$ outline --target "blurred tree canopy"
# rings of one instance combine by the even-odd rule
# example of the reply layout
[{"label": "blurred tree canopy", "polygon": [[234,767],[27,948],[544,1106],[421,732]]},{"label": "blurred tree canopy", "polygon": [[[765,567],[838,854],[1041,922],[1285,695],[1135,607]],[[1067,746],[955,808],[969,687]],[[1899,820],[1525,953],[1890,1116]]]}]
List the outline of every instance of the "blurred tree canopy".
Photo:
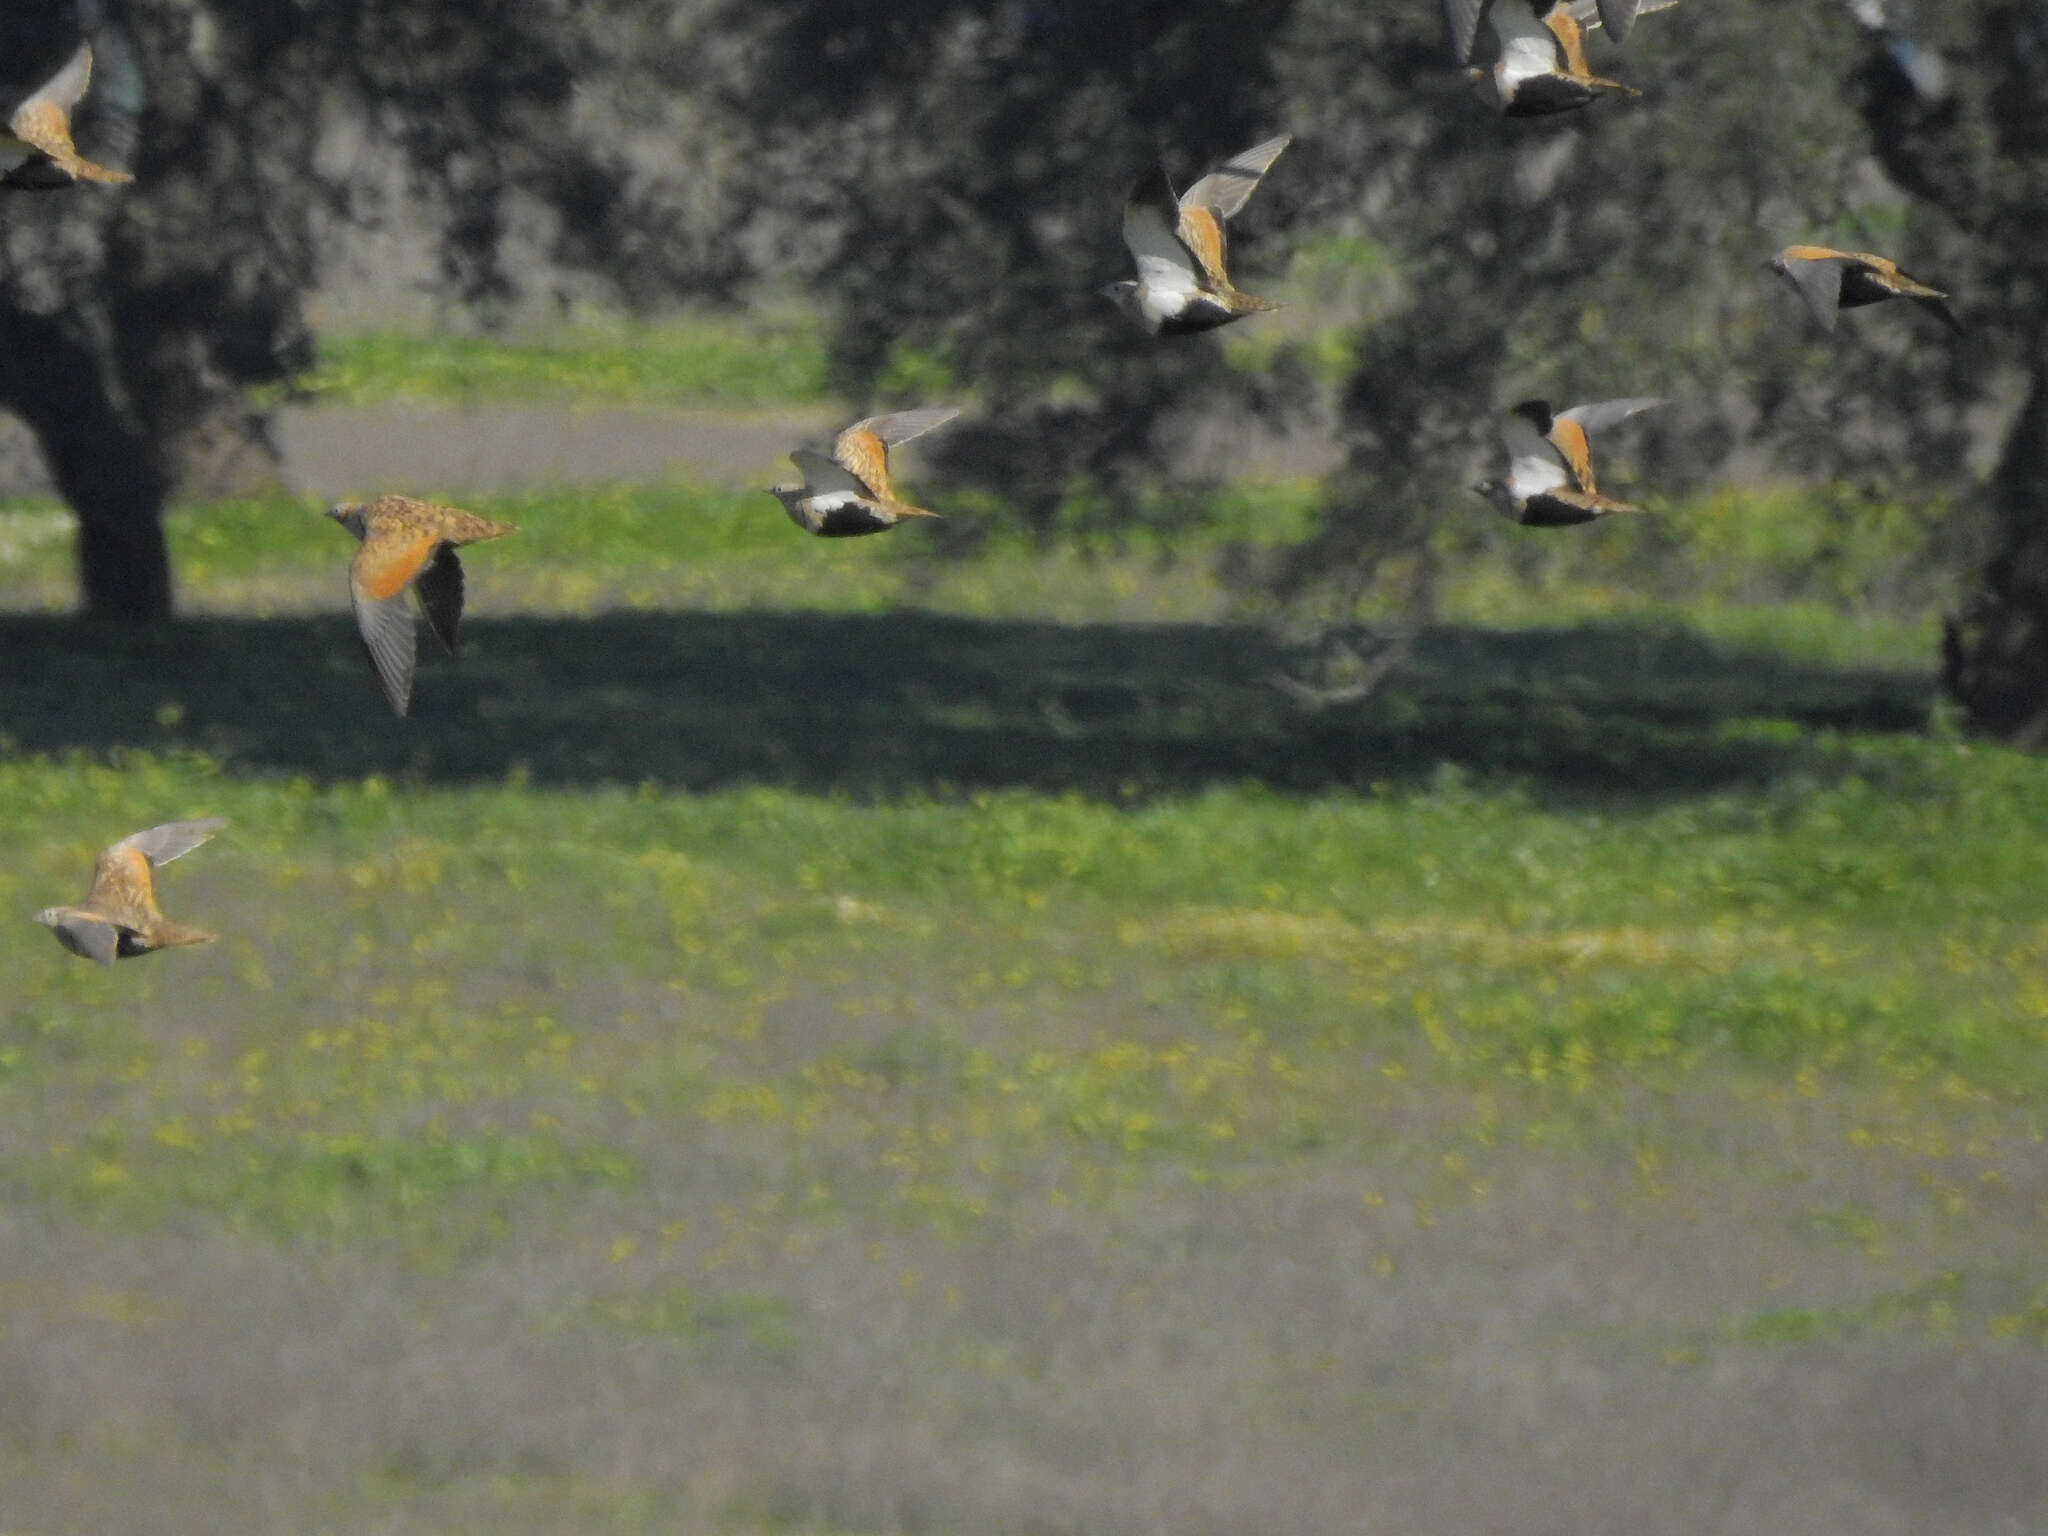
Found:
[{"label": "blurred tree canopy", "polygon": [[[1954,0],[1912,19],[1870,3],[1698,0],[1644,19],[1622,51],[1596,39],[1596,65],[1645,93],[1558,118],[1506,121],[1485,110],[1451,64],[1434,0],[699,0],[693,4],[495,0],[86,0],[89,29],[134,41],[133,188],[9,200],[0,241],[0,399],[30,420],[81,519],[87,608],[136,617],[165,611],[170,592],[155,520],[182,453],[241,412],[242,385],[291,375],[310,355],[302,298],[320,279],[323,233],[405,198],[433,211],[447,295],[487,311],[512,296],[500,249],[513,226],[633,307],[740,293],[752,279],[801,280],[831,317],[833,380],[854,401],[906,402],[935,367],[983,408],[936,450],[955,483],[979,485],[1040,528],[1078,499],[1109,521],[1158,515],[1212,472],[1216,455],[1189,451],[1196,426],[1310,411],[1334,365],[1345,455],[1312,538],[1263,575],[1284,594],[1351,590],[1395,556],[1426,578],[1426,535],[1450,508],[1486,515],[1461,489],[1493,448],[1493,412],[1519,397],[1670,396],[1639,438],[1659,492],[1677,492],[1738,465],[1985,496],[2003,549],[1949,639],[1950,683],[1986,727],[2025,733],[2048,707],[2048,253],[2032,226],[2048,192],[2048,7],[2040,0]],[[1376,276],[1341,313],[1260,317],[1272,345],[1146,338],[1096,293],[1128,270],[1116,210],[1133,177],[1162,155],[1182,184],[1209,162],[1281,129],[1296,140],[1232,230],[1251,292],[1300,250],[1349,251]],[[1888,313],[1822,338],[1760,264],[1794,240],[1881,251],[1957,295],[1964,337]],[[0,26],[11,80],[55,64],[79,24],[69,4]],[[123,133],[121,93],[105,78],[79,125],[88,152]],[[402,188],[376,181],[350,142],[405,167]]]},{"label": "blurred tree canopy", "polygon": [[440,289],[453,301],[487,309],[512,291],[499,257],[509,228],[532,230],[553,262],[598,272],[627,300],[645,304],[730,283],[740,269],[718,251],[686,150],[671,156],[668,176],[639,174],[625,153],[635,134],[683,135],[689,109],[663,69],[682,10],[670,5],[462,0],[39,0],[0,13],[0,89],[11,104],[49,76],[86,34],[96,46],[96,78],[73,126],[87,152],[134,170],[133,186],[3,195],[0,228],[0,403],[27,421],[80,523],[80,565],[86,611],[115,619],[151,619],[170,611],[171,579],[160,520],[165,498],[193,461],[262,431],[242,400],[246,386],[289,378],[314,360],[303,302],[322,277],[323,245],[337,229],[404,213],[437,233]]}]

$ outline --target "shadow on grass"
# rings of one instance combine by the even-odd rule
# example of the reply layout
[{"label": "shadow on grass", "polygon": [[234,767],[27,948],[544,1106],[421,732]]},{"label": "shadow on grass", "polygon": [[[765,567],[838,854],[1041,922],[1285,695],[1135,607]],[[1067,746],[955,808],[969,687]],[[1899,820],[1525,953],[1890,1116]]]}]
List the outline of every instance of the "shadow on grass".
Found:
[{"label": "shadow on grass", "polygon": [[25,752],[203,749],[239,771],[293,772],[328,779],[387,774],[461,783],[527,773],[538,783],[656,782],[689,790],[757,783],[870,798],[1009,786],[1101,796],[1182,792],[1212,784],[1254,782],[1291,792],[1417,781],[1449,762],[1480,776],[1524,778],[1539,793],[1687,794],[1772,778],[1808,758],[1793,727],[1902,732],[1924,723],[1933,685],[1927,676],[1829,669],[1709,644],[1689,634],[1618,627],[1549,632],[1433,631],[1409,667],[1368,702],[1305,713],[1271,684],[1287,658],[1261,629],[1194,625],[1075,626],[902,614],[856,617],[779,613],[477,619],[454,662],[424,645],[412,719],[390,717],[347,618],[188,621],[142,635],[41,616],[0,619],[0,733]]}]

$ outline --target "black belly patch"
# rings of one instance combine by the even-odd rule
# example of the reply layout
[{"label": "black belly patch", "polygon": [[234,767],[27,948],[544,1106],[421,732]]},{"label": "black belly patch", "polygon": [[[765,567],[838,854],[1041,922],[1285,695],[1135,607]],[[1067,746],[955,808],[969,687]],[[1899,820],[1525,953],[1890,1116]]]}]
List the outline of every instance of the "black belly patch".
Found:
[{"label": "black belly patch", "polygon": [[850,537],[879,532],[893,526],[893,522],[880,518],[867,508],[857,504],[847,504],[823,513],[815,533],[821,537]]},{"label": "black belly patch", "polygon": [[1521,520],[1524,526],[1537,527],[1557,527],[1572,526],[1596,520],[1600,514],[1584,506],[1547,495],[1541,494],[1527,498]]},{"label": "black belly patch", "polygon": [[1584,107],[1593,99],[1594,92],[1580,81],[1564,75],[1545,74],[1528,77],[1519,84],[1505,107],[1505,116],[1533,116],[1550,115]]},{"label": "black belly patch", "polygon": [[1879,302],[1895,296],[1892,291],[1883,285],[1865,269],[1854,267],[1845,267],[1842,273],[1838,301],[1839,307],[1859,307]]},{"label": "black belly patch", "polygon": [[1178,312],[1163,319],[1159,329],[1160,335],[1181,335],[1205,332],[1240,318],[1239,314],[1209,295],[1196,295]]}]

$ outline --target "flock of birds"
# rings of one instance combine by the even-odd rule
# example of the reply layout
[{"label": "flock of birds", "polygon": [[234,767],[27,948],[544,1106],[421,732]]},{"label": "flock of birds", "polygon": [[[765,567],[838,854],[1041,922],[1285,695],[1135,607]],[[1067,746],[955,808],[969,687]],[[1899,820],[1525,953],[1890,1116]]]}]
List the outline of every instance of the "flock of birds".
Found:
[{"label": "flock of birds", "polygon": [[[1292,139],[1280,134],[1233,156],[1177,194],[1163,167],[1136,182],[1123,205],[1122,234],[1137,273],[1101,292],[1153,336],[1196,335],[1278,306],[1238,289],[1230,277],[1226,229]],[[348,573],[352,608],[373,668],[394,713],[407,714],[416,663],[416,626],[408,591],[436,637],[452,653],[464,599],[458,547],[511,534],[516,527],[454,507],[389,493],[327,512],[360,541]],[[1630,86],[1592,73],[1584,35],[1598,26],[1622,43],[1640,15],[1668,9],[1679,0],[1439,0],[1452,51],[1483,99],[1504,116],[1542,116],[1577,110],[1608,94],[1637,94]],[[1637,508],[1599,492],[1589,438],[1663,402],[1657,397],[1631,397],[1553,409],[1541,399],[1522,402],[1505,413],[1498,432],[1509,462],[1506,474],[1471,487],[1509,520],[1530,527],[1566,527]],[[104,964],[162,949],[210,942],[215,934],[166,919],[155,897],[153,871],[208,841],[226,822],[209,818],[163,824],[124,838],[99,855],[90,892],[78,905],[48,907],[36,916],[70,952]],[[955,418],[956,408],[922,408],[865,418],[837,434],[829,455],[801,448],[790,455],[802,479],[770,489],[799,528],[822,537],[862,536],[937,514],[899,499],[888,480],[888,451]],[[69,118],[90,83],[92,56],[89,42],[13,111],[0,141],[0,190],[45,191],[132,179],[78,154]],[[1795,243],[1767,264],[1797,292],[1818,324],[1832,332],[1840,310],[1905,297],[1957,327],[1944,292],[1909,276],[1880,255]],[[1877,0],[1849,0],[1860,18]]]}]

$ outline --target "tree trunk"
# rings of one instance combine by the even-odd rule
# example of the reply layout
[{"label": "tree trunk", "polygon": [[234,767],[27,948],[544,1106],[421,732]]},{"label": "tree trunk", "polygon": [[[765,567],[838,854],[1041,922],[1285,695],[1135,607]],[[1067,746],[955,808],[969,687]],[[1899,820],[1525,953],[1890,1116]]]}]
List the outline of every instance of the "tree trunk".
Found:
[{"label": "tree trunk", "polygon": [[1998,524],[1998,551],[1983,573],[1979,589],[1943,627],[1943,681],[1948,692],[1961,703],[1973,728],[2029,750],[2048,748],[2048,363],[2036,363],[2026,403],[2012,431],[1990,488]]},{"label": "tree trunk", "polygon": [[60,320],[18,311],[0,311],[0,403],[20,414],[36,436],[63,498],[79,517],[78,559],[87,614],[133,624],[168,618],[172,607],[171,571],[161,518],[168,486],[153,442],[123,405],[107,373],[114,348],[95,347]]}]

